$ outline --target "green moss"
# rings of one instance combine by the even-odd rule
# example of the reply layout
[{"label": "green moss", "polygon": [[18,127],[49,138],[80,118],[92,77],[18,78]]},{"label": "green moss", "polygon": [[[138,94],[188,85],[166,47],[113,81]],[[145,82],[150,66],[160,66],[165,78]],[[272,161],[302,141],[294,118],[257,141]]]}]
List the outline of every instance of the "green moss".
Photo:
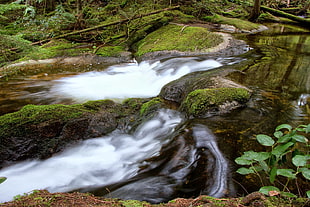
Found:
[{"label": "green moss", "polygon": [[32,52],[28,54],[23,58],[19,60],[21,61],[33,59],[36,60],[41,59],[45,59],[64,56],[77,56],[90,51],[93,49],[88,47],[83,47],[82,43],[77,43],[71,42],[67,40],[61,39],[57,40],[54,40],[46,44],[41,47],[37,47],[37,49]]},{"label": "green moss", "polygon": [[149,206],[150,204],[146,202],[142,201],[132,200],[123,200],[119,202],[123,205],[121,206],[128,207],[142,207]]},{"label": "green moss", "polygon": [[140,109],[142,105],[143,104],[149,100],[150,99],[138,98],[129,98],[125,100],[124,99],[123,104],[124,106],[134,110],[140,110]]},{"label": "green moss", "polygon": [[151,52],[167,50],[190,51],[205,51],[209,48],[213,47],[217,45],[223,41],[222,36],[210,32],[205,28],[198,27],[182,26],[171,24],[163,27],[155,31],[150,34],[145,38],[138,43],[138,50],[136,54],[140,56],[146,53]]},{"label": "green moss", "polygon": [[225,24],[232,25],[241,30],[245,30],[250,31],[256,29],[258,29],[260,25],[255,23],[249,22],[251,21],[244,20],[237,18],[230,18],[219,15],[216,15],[212,16],[207,16],[204,18],[206,21],[210,21],[214,23],[221,24]]},{"label": "green moss", "polygon": [[102,47],[97,50],[96,53],[98,55],[108,57],[119,57],[124,50],[125,52],[125,48],[122,46],[105,46],[107,47]]},{"label": "green moss", "polygon": [[153,99],[147,102],[142,105],[140,111],[140,115],[144,115],[149,113],[149,112],[162,105],[162,99],[161,99],[157,97],[158,98],[153,98]]},{"label": "green moss", "polygon": [[194,16],[192,15],[185,14],[182,12],[178,10],[171,10],[173,11],[168,11],[164,12],[165,16],[169,17],[173,17],[173,22],[185,24],[190,23],[196,20]]},{"label": "green moss", "polygon": [[17,136],[25,134],[28,131],[26,125],[33,125],[41,123],[48,121],[56,121],[65,122],[71,119],[79,117],[84,113],[93,111],[86,108],[82,105],[77,104],[75,105],[65,105],[57,104],[55,105],[26,105],[20,110],[16,112],[7,114],[0,116],[0,137],[9,136]]},{"label": "green moss", "polygon": [[20,110],[16,112],[7,114],[0,116],[0,141],[2,137],[18,136],[22,136],[26,135],[32,132],[28,130],[33,126],[39,124],[47,123],[59,122],[62,124],[66,124],[70,120],[91,115],[99,111],[104,111],[112,114],[120,120],[124,118],[125,119],[135,114],[138,114],[142,104],[147,101],[144,99],[129,99],[122,104],[116,103],[114,101],[106,99],[107,100],[103,100],[89,101],[82,104],[64,105],[60,104],[50,105],[26,105]]},{"label": "green moss", "polygon": [[182,110],[185,110],[189,115],[198,116],[205,113],[213,107],[216,107],[228,101],[229,102],[236,101],[240,103],[243,103],[247,101],[250,97],[250,96],[249,92],[245,89],[241,88],[215,88],[213,89],[200,89],[193,91],[187,95],[186,99],[185,100],[181,105]]},{"label": "green moss", "polygon": [[88,110],[95,111],[97,111],[102,108],[112,107],[116,105],[116,103],[114,101],[107,99],[103,100],[101,100],[89,101],[81,105],[84,107]]}]

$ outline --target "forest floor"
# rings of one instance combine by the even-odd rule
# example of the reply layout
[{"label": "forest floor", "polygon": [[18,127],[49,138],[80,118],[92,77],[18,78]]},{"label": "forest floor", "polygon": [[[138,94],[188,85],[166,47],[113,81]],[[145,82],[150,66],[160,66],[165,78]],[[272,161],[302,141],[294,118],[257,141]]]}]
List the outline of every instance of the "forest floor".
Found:
[{"label": "forest floor", "polygon": [[276,196],[270,197],[266,197],[260,193],[256,192],[250,194],[245,197],[233,198],[224,198],[220,199],[202,195],[196,198],[190,199],[178,198],[168,202],[169,203],[156,204],[152,204],[142,201],[113,199],[98,197],[85,193],[80,193],[76,192],[72,193],[50,193],[45,190],[40,190],[24,196],[17,196],[13,201],[0,204],[1,207],[77,207],[81,206],[86,207],[91,207],[95,206],[102,207],[199,207],[215,207],[219,206],[240,207],[250,206],[257,207],[273,207],[271,206],[284,207],[288,206],[295,207],[310,207],[310,199],[298,199],[294,200],[281,198]]}]

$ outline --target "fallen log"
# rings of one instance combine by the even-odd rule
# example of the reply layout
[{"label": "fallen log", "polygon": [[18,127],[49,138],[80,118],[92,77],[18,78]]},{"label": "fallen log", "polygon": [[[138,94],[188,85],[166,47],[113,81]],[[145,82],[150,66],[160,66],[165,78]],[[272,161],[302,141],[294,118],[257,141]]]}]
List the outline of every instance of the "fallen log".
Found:
[{"label": "fallen log", "polygon": [[178,9],[180,6],[176,6],[167,8],[159,10],[158,10],[145,14],[143,14],[137,15],[131,18],[123,19],[116,21],[99,25],[81,30],[71,32],[67,33],[57,36],[36,42],[35,42],[30,45],[34,45],[43,44],[50,41],[54,39],[58,39],[70,36],[70,35],[74,35],[83,33],[99,29],[103,29],[102,28],[124,23],[137,19],[148,16],[160,13],[165,11],[174,10]]},{"label": "fallen log", "polygon": [[261,10],[267,11],[268,12],[272,14],[277,16],[284,17],[297,22],[305,25],[310,26],[310,19],[308,19],[300,17],[287,13],[283,11],[278,10],[270,8],[271,7],[261,6]]}]

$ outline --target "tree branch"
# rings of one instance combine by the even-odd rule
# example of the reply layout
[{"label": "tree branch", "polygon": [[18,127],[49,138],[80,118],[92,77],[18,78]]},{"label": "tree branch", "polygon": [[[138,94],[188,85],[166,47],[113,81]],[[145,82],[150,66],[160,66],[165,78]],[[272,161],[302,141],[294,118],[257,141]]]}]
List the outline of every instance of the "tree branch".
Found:
[{"label": "tree branch", "polygon": [[294,21],[298,22],[302,24],[309,25],[310,27],[310,19],[308,19],[296,16],[285,12],[270,8],[265,6],[261,6],[261,9],[265,11],[269,12],[274,15],[287,18]]},{"label": "tree branch", "polygon": [[166,8],[164,9],[158,10],[145,14],[137,15],[131,18],[125,19],[123,19],[109,23],[107,23],[99,25],[85,29],[71,32],[64,34],[51,38],[47,39],[32,43],[31,45],[36,45],[45,43],[50,41],[53,39],[58,39],[63,38],[68,36],[73,35],[79,34],[95,30],[104,28],[105,27],[121,24],[128,22],[132,20],[144,17],[156,14],[166,11],[179,9],[180,6],[175,6],[173,7]]}]

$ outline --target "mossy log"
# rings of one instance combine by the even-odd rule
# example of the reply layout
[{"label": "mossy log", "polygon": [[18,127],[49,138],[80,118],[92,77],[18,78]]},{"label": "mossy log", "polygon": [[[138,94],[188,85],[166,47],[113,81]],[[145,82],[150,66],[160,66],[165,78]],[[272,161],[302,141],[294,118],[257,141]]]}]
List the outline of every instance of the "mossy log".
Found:
[{"label": "mossy log", "polygon": [[300,23],[304,25],[310,26],[310,19],[300,17],[287,13],[286,12],[274,9],[264,6],[261,6],[261,9],[270,13],[277,16],[284,17],[289,19]]},{"label": "mossy log", "polygon": [[160,13],[166,11],[179,9],[179,6],[175,6],[173,7],[166,8],[164,9],[158,10],[145,14],[137,15],[131,18],[123,19],[116,21],[108,23],[102,24],[92,27],[81,30],[71,32],[64,34],[51,38],[32,43],[31,45],[35,45],[42,44],[48,42],[53,39],[58,39],[66,37],[73,35],[79,34],[95,30],[100,29],[111,26],[119,24],[123,24],[130,21],[144,17]]}]

